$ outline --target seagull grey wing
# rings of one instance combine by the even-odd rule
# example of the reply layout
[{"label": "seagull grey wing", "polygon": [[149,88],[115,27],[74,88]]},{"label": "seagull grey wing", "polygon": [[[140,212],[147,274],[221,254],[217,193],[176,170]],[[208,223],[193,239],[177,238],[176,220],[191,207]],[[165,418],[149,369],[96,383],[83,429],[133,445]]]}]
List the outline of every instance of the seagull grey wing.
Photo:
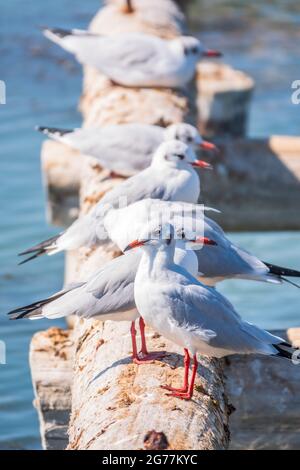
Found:
[{"label": "seagull grey wing", "polygon": [[199,274],[203,274],[204,277],[213,278],[227,276],[230,272],[231,274],[234,267],[230,265],[233,263],[230,247],[230,243],[221,230],[216,230],[214,225],[210,224],[206,216],[203,222],[202,233],[196,234],[199,236],[203,235],[208,238],[216,242],[216,246],[203,245],[197,249],[197,245],[193,248],[198,259],[198,270]]},{"label": "seagull grey wing", "polygon": [[183,331],[187,330],[191,335],[200,340],[209,343],[217,334],[212,323],[209,325],[204,322],[200,316],[198,305],[195,306],[193,300],[188,297],[190,297],[190,293],[186,286],[171,287],[173,288],[166,292],[168,299],[168,304],[171,305],[172,311],[172,322],[174,322],[174,326],[178,327]]},{"label": "seagull grey wing", "polygon": [[71,282],[65,285],[62,292],[67,293],[65,292],[71,291],[75,289],[79,288],[87,284],[86,283],[85,281],[80,281],[82,282]]},{"label": "seagull grey wing", "polygon": [[267,332],[245,322],[241,318],[229,301],[213,289],[209,288],[204,288],[200,285],[194,284],[184,286],[182,296],[185,307],[185,317],[189,330],[197,332],[197,328],[215,332],[215,336],[211,335],[209,339],[209,345],[214,348],[231,353],[239,352],[247,354],[252,353],[272,354],[274,352],[271,344],[280,340]]},{"label": "seagull grey wing", "polygon": [[225,236],[225,233],[219,224],[212,219],[206,216],[204,217],[206,225],[206,226],[210,227],[210,228],[216,232],[217,232],[221,235]]},{"label": "seagull grey wing", "polygon": [[126,73],[134,74],[136,78],[146,76],[155,69],[161,48],[164,42],[158,38],[142,34],[134,34],[130,33],[119,35],[106,37],[102,37],[99,43],[99,49],[91,53],[94,57],[93,63],[98,69],[102,71],[111,78],[117,81],[118,76],[126,76]]},{"label": "seagull grey wing", "polygon": [[131,176],[148,167],[151,163],[153,154],[163,140],[163,129],[157,126],[142,124],[123,124],[125,125],[108,126],[104,127],[90,135],[89,142],[86,138],[85,153],[98,159],[101,165],[105,168],[125,176]]},{"label": "seagull grey wing", "polygon": [[267,274],[267,268],[263,263],[254,256],[240,249],[236,246],[227,238],[222,230],[216,230],[215,224],[211,224],[211,220],[207,221],[205,217],[204,234],[205,236],[217,242],[217,246],[209,246],[205,245],[199,250],[195,251],[198,259],[199,269],[199,273],[200,273],[209,278],[224,278],[257,276],[258,277]]},{"label": "seagull grey wing", "polygon": [[[235,254],[235,258],[237,259],[239,263],[242,263],[244,268],[243,272],[238,274],[245,274],[253,277],[254,280],[257,276],[257,279],[261,279],[262,276],[266,276],[268,279],[269,270],[267,266],[259,259],[254,255],[232,243],[231,244],[231,251]],[[274,282],[278,282],[275,279]]]},{"label": "seagull grey wing", "polygon": [[166,199],[168,196],[165,188],[165,184],[153,177],[153,169],[150,167],[126,180],[107,193],[101,200],[96,207],[96,216],[103,216],[107,213],[109,209],[113,208],[117,209],[121,207],[128,206],[133,203],[147,198],[160,199]]},{"label": "seagull grey wing", "polygon": [[252,270],[251,266],[240,257],[236,251],[235,251],[230,243],[227,244],[215,233],[211,235],[206,230],[204,235],[217,242],[217,246],[211,246],[203,245],[200,250],[194,250],[198,259],[198,270],[204,277],[211,278],[230,278],[251,272]]},{"label": "seagull grey wing", "polygon": [[56,243],[56,247],[53,253],[65,250],[74,250],[79,248],[83,246],[87,247],[91,247],[98,243],[98,233],[100,233],[100,229],[97,225],[97,220],[94,214],[94,210],[85,215],[79,217],[59,238]]},{"label": "seagull grey wing", "polygon": [[134,251],[132,252],[114,259],[104,265],[102,269],[97,272],[88,282],[86,286],[86,291],[94,296],[98,300],[97,305],[102,314],[113,312],[130,310],[135,307],[134,296],[134,282],[141,256],[140,252]]}]

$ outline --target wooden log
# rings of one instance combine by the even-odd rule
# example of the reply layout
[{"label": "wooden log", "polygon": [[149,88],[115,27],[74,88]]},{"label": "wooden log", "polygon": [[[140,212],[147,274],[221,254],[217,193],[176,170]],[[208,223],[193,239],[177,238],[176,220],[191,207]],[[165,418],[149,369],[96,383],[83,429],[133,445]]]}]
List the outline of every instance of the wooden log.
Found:
[{"label": "wooden log", "polygon": [[[210,157],[214,167],[214,172],[202,172],[201,176],[202,186],[202,194],[201,198],[207,205],[218,208],[222,211],[220,215],[214,216],[225,230],[235,231],[240,230],[250,231],[263,230],[300,230],[300,219],[297,201],[300,197],[300,138],[288,136],[273,136],[265,139],[217,139],[221,154]],[[50,184],[49,188],[49,206],[56,222],[71,220],[72,215],[76,216],[78,209],[79,176],[82,172],[78,168],[78,155],[74,152],[61,144],[47,142],[43,148],[44,171]],[[102,173],[98,178],[104,180],[108,173]],[[90,161],[92,167],[97,168],[96,161]],[[91,192],[96,195],[97,191],[91,188]]]},{"label": "wooden log", "polygon": [[[164,383],[181,384],[183,369],[182,357],[179,353],[179,349],[153,332],[148,332],[148,341],[151,349],[160,348],[166,349],[170,355],[164,362],[144,366],[137,366],[130,363],[130,343],[128,323],[117,324],[109,321],[102,325],[95,323],[85,324],[76,326],[78,336],[72,400],[72,414],[69,432],[70,438],[69,449],[83,449],[87,450],[104,449],[145,449],[145,437],[150,431],[162,432],[165,437],[165,445],[161,449],[225,449],[228,444],[227,408],[224,399],[224,386],[219,362],[203,359],[200,367],[201,381],[198,377],[198,389],[192,402],[183,403],[167,396],[159,386]],[[207,390],[208,395],[201,393],[201,386]]]},{"label": "wooden log", "polygon": [[[289,365],[285,360],[272,359],[260,356],[250,357],[233,356],[226,360],[224,365],[225,385],[231,410],[230,421],[230,430],[231,438],[230,449],[253,449],[300,450],[300,437],[299,433],[300,405],[298,397],[298,386],[300,378],[300,366]],[[71,405],[71,398],[70,389],[71,385],[74,349],[71,342],[66,342],[65,332],[56,333],[52,330],[36,334],[32,343],[30,355],[34,388],[37,393],[35,403],[40,417],[43,442],[45,449],[62,449],[66,447],[68,442],[66,431],[69,424],[69,412]],[[287,331],[273,332],[283,337],[287,336],[295,347],[300,347],[300,328],[295,328]],[[124,412],[130,412],[130,400],[132,396],[136,400],[135,388],[129,392]],[[65,351],[69,348],[72,350],[65,355],[58,352]],[[54,438],[57,434],[58,429],[60,439]],[[140,383],[135,380],[134,387]],[[133,408],[138,412],[136,403]],[[167,369],[164,373],[169,374]],[[119,399],[124,400],[124,396]],[[109,402],[108,407],[112,406]]]},{"label": "wooden log", "polygon": [[35,397],[34,404],[38,412],[42,445],[45,450],[62,450],[66,448],[68,443],[68,426],[71,409],[71,390],[73,371],[74,344],[72,338],[72,333],[69,331],[64,331],[58,328],[51,328],[49,330],[35,334],[31,342],[30,351],[30,364]]},{"label": "wooden log", "polygon": [[253,79],[244,73],[224,64],[208,62],[202,62],[198,64],[197,73],[197,86],[198,126],[202,134],[207,137],[218,136],[245,137],[247,129],[250,103],[254,87],[254,83]]},{"label": "wooden log", "polygon": [[44,143],[42,147],[41,159],[44,185],[47,193],[47,207],[46,212],[48,222],[60,226],[68,226],[79,216],[79,204],[80,174],[81,168],[84,157],[78,152],[60,143],[48,140]]},{"label": "wooden log", "polygon": [[[129,323],[98,322],[92,320],[77,322],[74,329],[76,348],[74,363],[74,378],[72,390],[72,414],[69,432],[69,449],[151,449],[151,432],[160,433],[159,445],[161,449],[223,449],[227,447],[229,438],[227,405],[220,362],[203,358],[200,364],[198,382],[207,390],[207,395],[196,390],[195,400],[184,405],[176,399],[167,397],[159,386],[166,381],[178,382],[182,377],[182,358],[179,354],[179,349],[153,332],[148,331],[150,348],[164,348],[170,353],[166,361],[142,367],[131,364]],[[188,97],[171,90],[136,90],[113,86],[96,72],[86,68],[85,93],[81,103],[86,125],[135,121],[166,124],[187,120],[190,109]],[[91,27],[93,31],[111,33],[116,23],[118,30],[145,30],[145,23],[152,19],[151,27],[152,33],[171,36],[179,32],[175,4],[168,0],[159,2],[159,10],[165,12],[167,20],[161,30],[161,21],[156,25],[158,3],[139,0],[137,8],[147,4],[147,16],[140,16],[135,13],[117,16],[114,4],[100,11]],[[118,181],[109,179],[107,175],[93,159],[86,159],[83,165],[81,187],[81,212],[85,213],[92,206]],[[108,245],[90,251],[78,250],[75,271],[69,275],[74,279],[93,271],[116,254],[115,246]]]},{"label": "wooden log", "polygon": [[206,204],[219,209],[223,212],[215,218],[226,230],[299,230],[300,226],[299,208],[297,202],[300,198],[300,139],[296,137],[282,136],[273,136],[268,139],[240,139],[219,141],[221,153],[213,158],[214,172],[202,174],[202,197]]},{"label": "wooden log", "polygon": [[[259,356],[250,358],[237,356],[227,358],[225,371],[226,377],[226,389],[231,403],[236,410],[231,416],[230,421],[231,436],[232,436],[230,448],[234,450],[299,450],[300,446],[300,399],[299,395],[300,365],[296,365],[277,358],[266,358]],[[286,337],[298,348],[300,344],[300,329],[294,328],[284,332],[274,332],[281,336]]]}]

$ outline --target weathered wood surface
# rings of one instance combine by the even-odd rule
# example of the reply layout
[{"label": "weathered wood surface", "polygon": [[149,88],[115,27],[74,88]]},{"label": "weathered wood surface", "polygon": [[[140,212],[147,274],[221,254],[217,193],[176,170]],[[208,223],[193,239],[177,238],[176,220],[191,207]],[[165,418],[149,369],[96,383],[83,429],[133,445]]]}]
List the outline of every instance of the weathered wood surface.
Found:
[{"label": "weathered wood surface", "polygon": [[58,142],[49,140],[44,143],[42,147],[41,158],[42,169],[44,185],[47,195],[46,208],[47,219],[49,223],[60,226],[68,226],[79,216],[79,204],[80,176],[82,164],[84,157],[78,152]]},{"label": "weathered wood surface", "polygon": [[203,172],[202,176],[203,186],[202,197],[207,205],[220,209],[222,213],[216,218],[226,230],[300,230],[300,215],[298,202],[300,198],[300,141],[299,137],[281,136],[273,136],[268,139],[240,139],[220,141],[219,145],[221,150],[220,154],[213,158],[214,172]]},{"label": "weathered wood surface", "polygon": [[215,136],[222,137],[245,137],[247,133],[247,128],[250,104],[254,87],[254,83],[253,79],[243,72],[236,70],[229,66],[220,63],[210,62],[200,62],[197,69],[197,90],[198,126],[201,133],[207,137]]},{"label": "weathered wood surface", "polygon": [[[184,405],[176,399],[167,397],[159,386],[167,381],[177,382],[182,379],[182,367],[174,369],[168,365],[180,364],[181,358],[176,347],[152,332],[148,333],[150,337],[149,346],[155,349],[165,347],[170,354],[165,362],[139,367],[130,363],[130,340],[128,323],[121,323],[82,321],[76,323],[74,330],[76,353],[74,363],[74,377],[72,391],[72,414],[69,432],[69,449],[142,449],[151,445],[143,441],[149,431],[163,432],[165,437],[160,443],[162,448],[193,449],[222,449],[228,446],[228,414],[221,367],[218,361],[205,359],[199,364],[205,375],[201,382],[208,391],[208,396],[196,391],[195,400]],[[136,121],[165,124],[187,120],[191,116],[188,96],[169,90],[132,90],[114,87],[94,71],[86,70],[85,90],[82,106],[86,124],[100,125],[111,123]],[[110,6],[100,11],[92,25],[93,31],[111,33],[115,23],[122,30],[137,30],[137,24],[141,24],[140,29],[144,30],[144,23],[152,19],[152,33],[170,36],[179,33],[176,7],[173,2],[160,0],[159,9],[166,12],[167,21],[162,30],[160,22],[156,31],[154,27],[158,4],[141,1],[135,5],[147,4],[148,15],[143,20],[124,13],[124,19],[119,21]],[[93,159],[87,159],[82,166],[81,193],[81,213],[85,212],[100,199],[107,190],[119,181],[107,179],[107,175]],[[93,250],[79,250],[72,265],[73,272],[69,274],[69,278],[79,278],[96,269],[117,253],[115,247],[109,245]]]},{"label": "weathered wood surface", "polygon": [[[240,230],[300,230],[300,220],[298,202],[300,198],[300,138],[288,136],[274,136],[264,139],[218,139],[218,143],[221,153],[210,158],[214,166],[214,172],[201,172],[202,188],[202,199],[208,205],[219,209],[223,212],[216,218],[224,229],[233,231]],[[45,142],[43,150],[44,168],[54,196],[50,197],[53,216],[51,220],[55,222],[69,221],[72,215],[77,215],[78,207],[79,177],[82,171],[78,169],[78,164],[82,165],[82,157],[63,145],[55,142]],[[108,175],[103,172],[98,177],[103,180]]]},{"label": "weathered wood surface", "polygon": [[181,385],[183,374],[183,363],[180,349],[151,331],[147,333],[150,349],[166,349],[170,355],[162,362],[139,366],[130,363],[131,346],[128,323],[116,324],[112,322],[98,323],[77,325],[76,329],[78,335],[72,401],[72,414],[69,432],[70,436],[69,449],[145,449],[145,437],[150,431],[163,432],[168,444],[162,447],[172,449],[222,449],[228,446],[227,407],[224,400],[224,385],[219,361],[205,359],[201,360],[199,372],[203,377],[197,379],[197,385],[206,389],[208,396],[196,390],[193,402],[183,403],[167,396],[160,386],[165,383],[171,383],[175,386]]},{"label": "weathered wood surface", "polygon": [[[236,409],[230,416],[231,449],[289,449],[300,450],[300,398],[299,394],[300,366],[295,366],[284,360],[273,359],[260,356],[252,357],[233,356],[225,360],[224,371],[226,389],[229,403]],[[37,395],[35,402],[40,418],[44,448],[51,449],[55,448],[64,449],[68,443],[67,429],[69,422],[69,413],[71,406],[71,394],[72,376],[70,372],[73,366],[74,352],[73,342],[66,340],[70,333],[52,329],[45,332],[36,334],[32,343],[30,353],[33,381]],[[133,385],[117,398],[118,404],[122,403],[124,415],[134,410],[138,414],[140,371],[136,375],[135,366],[132,366],[133,373],[130,379]],[[283,337],[287,336],[294,346],[300,348],[300,328],[275,333]],[[110,401],[112,392],[105,392],[100,384],[101,374],[95,381],[95,394],[107,393],[107,408],[114,407]],[[162,365],[160,375],[168,380],[175,372],[166,365]],[[130,349],[128,333],[126,328],[126,338],[122,339],[125,357]],[[102,331],[99,330],[98,349],[104,347],[109,348],[110,345],[102,344]],[[184,403],[179,402],[172,413],[176,417]],[[197,393],[197,398],[209,401],[209,397]],[[111,362],[105,364],[109,367],[119,367],[113,364],[114,352]],[[173,446],[180,443],[180,434],[173,442]],[[154,397],[149,393],[150,412],[152,408],[151,401]],[[177,373],[182,373],[182,357],[180,357],[181,366]],[[97,351],[92,354],[97,361]],[[151,376],[152,370],[145,367]],[[201,380],[202,385],[206,384],[206,380]],[[128,377],[122,376],[125,383]],[[157,380],[155,374],[152,380]],[[96,431],[101,432],[100,428]]]},{"label": "weathered wood surface", "polygon": [[[300,365],[295,365],[284,360],[276,358],[250,357],[233,356],[227,359],[225,369],[227,393],[230,401],[237,410],[231,415],[230,426],[232,439],[230,448],[236,450],[300,450],[300,395],[299,391],[300,375]],[[296,348],[300,348],[300,329],[295,328],[284,332],[274,332],[282,337],[287,336]]]},{"label": "weathered wood surface", "polygon": [[34,404],[38,412],[42,442],[43,448],[47,450],[62,450],[66,448],[68,441],[68,426],[71,410],[71,387],[73,375],[74,344],[72,338],[72,331],[66,331],[56,328],[51,328],[49,330],[37,333],[32,340],[30,350],[30,364],[35,397]]}]

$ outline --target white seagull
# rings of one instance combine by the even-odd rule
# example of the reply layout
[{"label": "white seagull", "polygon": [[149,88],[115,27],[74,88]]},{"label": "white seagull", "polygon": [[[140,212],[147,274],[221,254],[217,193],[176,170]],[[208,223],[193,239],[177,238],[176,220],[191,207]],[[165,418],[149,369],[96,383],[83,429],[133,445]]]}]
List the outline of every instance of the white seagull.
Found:
[{"label": "white seagull", "polygon": [[126,33],[104,36],[81,30],[66,30],[58,29],[44,29],[44,36],[56,43],[69,52],[75,55],[76,59],[82,64],[92,66],[117,84],[129,87],[154,87],[181,88],[191,80],[195,73],[197,62],[204,57],[217,57],[221,55],[219,52],[206,49],[199,40],[193,37],[185,36],[169,40],[141,33]]},{"label": "white seagull", "polygon": [[103,168],[110,170],[111,173],[122,176],[131,176],[148,167],[151,163],[152,157],[159,145],[165,141],[172,140],[179,140],[193,147],[194,151],[198,148],[209,151],[217,151],[217,147],[213,144],[204,140],[194,126],[186,123],[180,123],[171,125],[166,128],[154,125],[132,123],[119,125],[110,125],[99,128],[83,128],[70,130],[46,127],[39,127],[36,129],[53,139],[79,151],[83,154],[96,158]]},{"label": "white seagull", "polygon": [[[279,356],[291,359],[294,349],[282,339],[267,332],[254,325],[242,320],[229,301],[215,290],[204,285],[184,269],[174,262],[174,253],[175,247],[173,226],[159,227],[151,233],[148,239],[149,228],[146,232],[147,239],[143,237],[133,242],[128,246],[127,250],[140,246],[144,252],[139,265],[134,285],[134,295],[137,308],[146,323],[163,336],[184,348],[185,356],[185,371],[183,387],[178,389],[166,386],[165,388],[170,391],[170,395],[183,399],[190,400],[193,394],[194,384],[198,366],[197,353],[212,357],[220,358],[231,354],[260,354],[270,356]],[[193,367],[191,380],[189,382],[189,374],[190,352],[193,357]],[[162,231],[165,235],[169,230],[169,236],[165,238],[161,236]]]},{"label": "white seagull", "polygon": [[45,254],[51,255],[66,250],[74,250],[83,246],[88,247],[93,246],[108,238],[103,226],[103,218],[111,209],[129,205],[137,201],[148,198],[174,201],[197,202],[200,192],[200,178],[194,167],[203,168],[211,168],[210,164],[197,159],[192,148],[180,141],[172,140],[160,145],[153,157],[151,165],[141,172],[124,181],[107,193],[93,209],[86,215],[79,218],[64,232],[19,254],[31,256],[20,264]]},{"label": "white seagull", "polygon": [[186,239],[195,240],[199,237],[204,236],[217,242],[213,249],[207,245],[192,252],[198,263],[198,278],[206,285],[214,286],[219,282],[230,279],[241,279],[266,282],[276,284],[280,284],[285,281],[299,288],[299,286],[285,277],[300,278],[299,271],[264,262],[244,249],[236,245],[227,237],[222,229],[215,221],[204,215],[204,207],[193,204],[187,204],[147,199],[135,203],[127,207],[111,211],[104,217],[104,225],[110,239],[123,251],[133,237],[138,238],[149,222],[156,223],[172,223],[178,232],[182,226]]},{"label": "white seagull", "polygon": [[[136,308],[134,298],[134,281],[142,253],[138,250],[116,258],[107,263],[100,269],[89,277],[86,282],[74,283],[65,287],[64,289],[48,298],[14,310],[8,313],[13,320],[24,318],[34,320],[44,318],[53,319],[75,315],[79,317],[88,319],[92,318],[103,321],[109,320],[116,321],[131,321],[132,355],[133,362],[139,364],[158,359],[164,353],[148,353],[145,336],[145,325]],[[175,256],[175,261],[193,275],[197,276],[198,264],[192,250],[185,250],[185,240],[180,239],[182,228],[178,232],[179,238],[176,245]],[[141,350],[138,354],[136,338],[135,321],[139,318],[141,337]],[[196,240],[198,244],[213,244],[214,242],[204,238]]]}]

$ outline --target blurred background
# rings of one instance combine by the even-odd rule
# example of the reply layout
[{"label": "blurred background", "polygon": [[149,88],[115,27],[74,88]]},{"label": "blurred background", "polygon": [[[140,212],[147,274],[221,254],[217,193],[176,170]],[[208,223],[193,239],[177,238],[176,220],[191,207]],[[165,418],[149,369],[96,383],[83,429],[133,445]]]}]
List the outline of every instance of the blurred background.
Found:
[{"label": "blurred background", "polygon": [[[5,314],[8,310],[49,295],[61,287],[63,280],[63,256],[43,258],[18,268],[16,254],[34,243],[49,237],[59,231],[46,225],[44,198],[40,169],[40,148],[43,138],[33,130],[36,124],[63,127],[80,126],[81,118],[77,110],[78,101],[81,90],[81,67],[66,53],[42,37],[39,28],[43,25],[85,28],[102,3],[97,0],[86,0],[82,2],[71,0],[53,0],[49,2],[27,0],[25,9],[23,0],[12,0],[1,3],[0,28],[0,79],[7,83],[7,104],[0,107],[0,340],[5,341],[7,348],[7,365],[0,365],[0,449],[40,449],[40,441],[37,416],[32,404],[33,396],[28,365],[28,348],[33,332],[49,327],[51,322],[9,322]],[[222,50],[227,63],[250,74],[257,82],[250,115],[249,136],[267,136],[271,134],[300,135],[299,106],[291,104],[291,83],[299,78],[300,3],[290,0],[255,1],[195,0],[190,2],[191,31],[210,47]],[[300,291],[291,286],[273,286],[256,283],[230,281],[219,287],[245,318],[269,329],[300,326]],[[265,260],[300,269],[299,233],[295,232],[229,234],[233,240]],[[64,322],[55,322],[60,326],[64,326]]]}]

